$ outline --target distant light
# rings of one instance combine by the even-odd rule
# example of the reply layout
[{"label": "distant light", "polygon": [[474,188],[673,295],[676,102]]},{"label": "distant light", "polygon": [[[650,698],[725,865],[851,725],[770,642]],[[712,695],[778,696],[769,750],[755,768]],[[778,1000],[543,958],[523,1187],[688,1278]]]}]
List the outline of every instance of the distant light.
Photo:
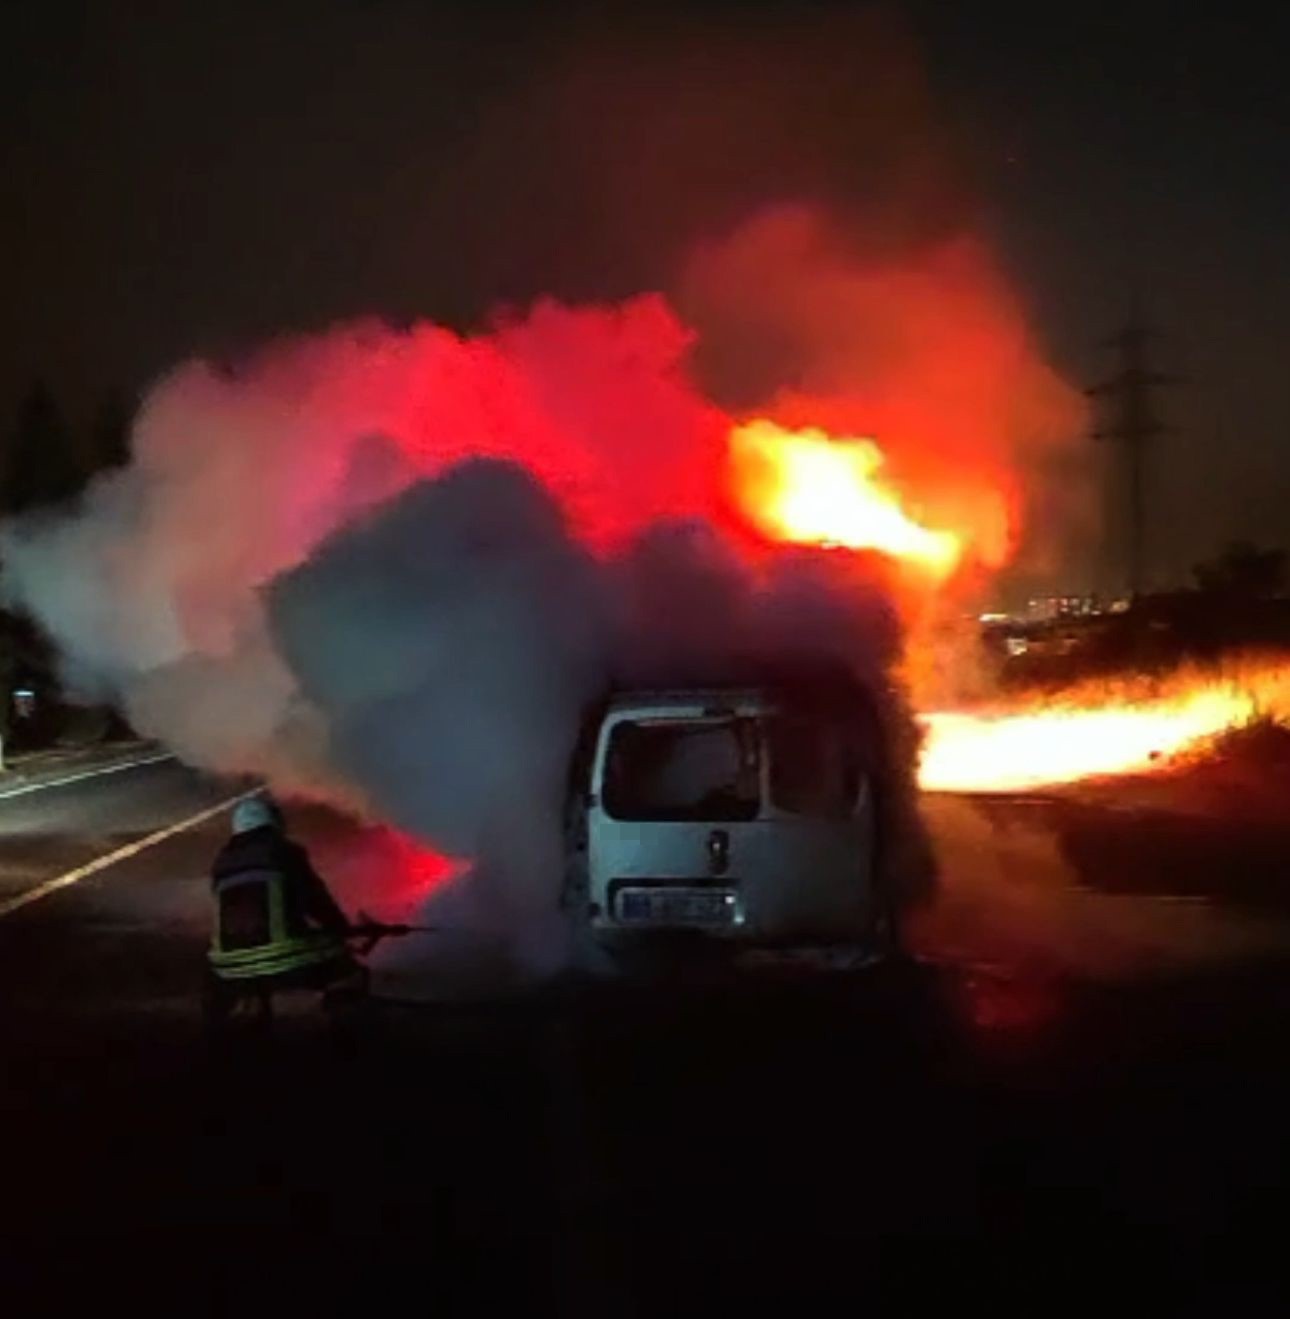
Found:
[{"label": "distant light", "polygon": [[1005,613],[997,612],[987,612],[979,615],[978,620],[981,624],[1000,623],[1008,621],[1009,615]]}]

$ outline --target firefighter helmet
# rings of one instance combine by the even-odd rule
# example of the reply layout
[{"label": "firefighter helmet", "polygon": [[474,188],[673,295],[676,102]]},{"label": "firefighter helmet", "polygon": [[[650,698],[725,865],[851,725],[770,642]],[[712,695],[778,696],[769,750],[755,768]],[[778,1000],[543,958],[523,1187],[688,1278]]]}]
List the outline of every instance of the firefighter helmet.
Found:
[{"label": "firefighter helmet", "polygon": [[239,834],[263,827],[281,828],[283,823],[280,809],[272,798],[266,794],[259,794],[239,801],[233,810],[231,824],[233,834]]}]

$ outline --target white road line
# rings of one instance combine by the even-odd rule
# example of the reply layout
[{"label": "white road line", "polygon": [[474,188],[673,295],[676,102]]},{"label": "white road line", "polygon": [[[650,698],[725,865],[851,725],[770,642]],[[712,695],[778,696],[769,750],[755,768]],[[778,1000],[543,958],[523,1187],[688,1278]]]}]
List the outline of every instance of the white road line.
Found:
[{"label": "white road line", "polygon": [[175,759],[174,753],[164,752],[158,754],[121,763],[116,763],[50,781],[42,781],[17,787],[0,793],[0,801],[22,796],[39,791],[56,788],[89,779]]},{"label": "white road line", "polygon": [[196,826],[227,810],[241,800],[257,795],[263,788],[257,788],[235,795],[182,821],[178,822],[62,875],[46,881],[29,890],[0,902],[0,919],[59,890],[72,885],[87,877],[135,855],[173,836]]}]

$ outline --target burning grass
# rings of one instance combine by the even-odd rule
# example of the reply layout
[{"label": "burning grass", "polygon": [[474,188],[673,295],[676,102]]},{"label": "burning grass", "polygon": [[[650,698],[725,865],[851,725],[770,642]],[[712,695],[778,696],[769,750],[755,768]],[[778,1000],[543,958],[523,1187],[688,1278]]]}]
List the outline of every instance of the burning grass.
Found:
[{"label": "burning grass", "polygon": [[1271,824],[1285,819],[1290,792],[1290,726],[1272,717],[1264,716],[1214,736],[1147,772],[1086,781],[1066,788],[1065,793],[1091,804],[1112,804],[1121,810],[1156,811]]},{"label": "burning grass", "polygon": [[1164,676],[1087,681],[1061,692],[962,711],[932,711],[922,716],[925,733],[919,781],[926,790],[958,792],[1010,792],[1112,776],[1160,773],[1198,760],[1231,755],[1232,738],[1243,733],[1253,738],[1256,726],[1279,731],[1290,725],[1290,656],[1240,656],[1208,669],[1191,665]]}]

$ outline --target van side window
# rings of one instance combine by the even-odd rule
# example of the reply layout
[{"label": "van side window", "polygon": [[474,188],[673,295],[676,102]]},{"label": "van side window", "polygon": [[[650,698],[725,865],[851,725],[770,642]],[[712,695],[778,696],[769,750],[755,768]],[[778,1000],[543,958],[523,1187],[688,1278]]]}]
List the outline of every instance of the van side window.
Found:
[{"label": "van side window", "polygon": [[621,722],[613,728],[607,755],[603,799],[606,811],[617,819],[667,821],[744,821],[756,818],[760,809],[759,773],[760,753],[756,722],[749,719],[732,719],[719,722]]},{"label": "van side window", "polygon": [[773,717],[767,721],[767,737],[770,762],[770,797],[774,806],[782,812],[814,818],[845,819],[854,813],[860,786],[860,772],[857,754],[850,737],[837,725],[798,715],[787,714]]}]

